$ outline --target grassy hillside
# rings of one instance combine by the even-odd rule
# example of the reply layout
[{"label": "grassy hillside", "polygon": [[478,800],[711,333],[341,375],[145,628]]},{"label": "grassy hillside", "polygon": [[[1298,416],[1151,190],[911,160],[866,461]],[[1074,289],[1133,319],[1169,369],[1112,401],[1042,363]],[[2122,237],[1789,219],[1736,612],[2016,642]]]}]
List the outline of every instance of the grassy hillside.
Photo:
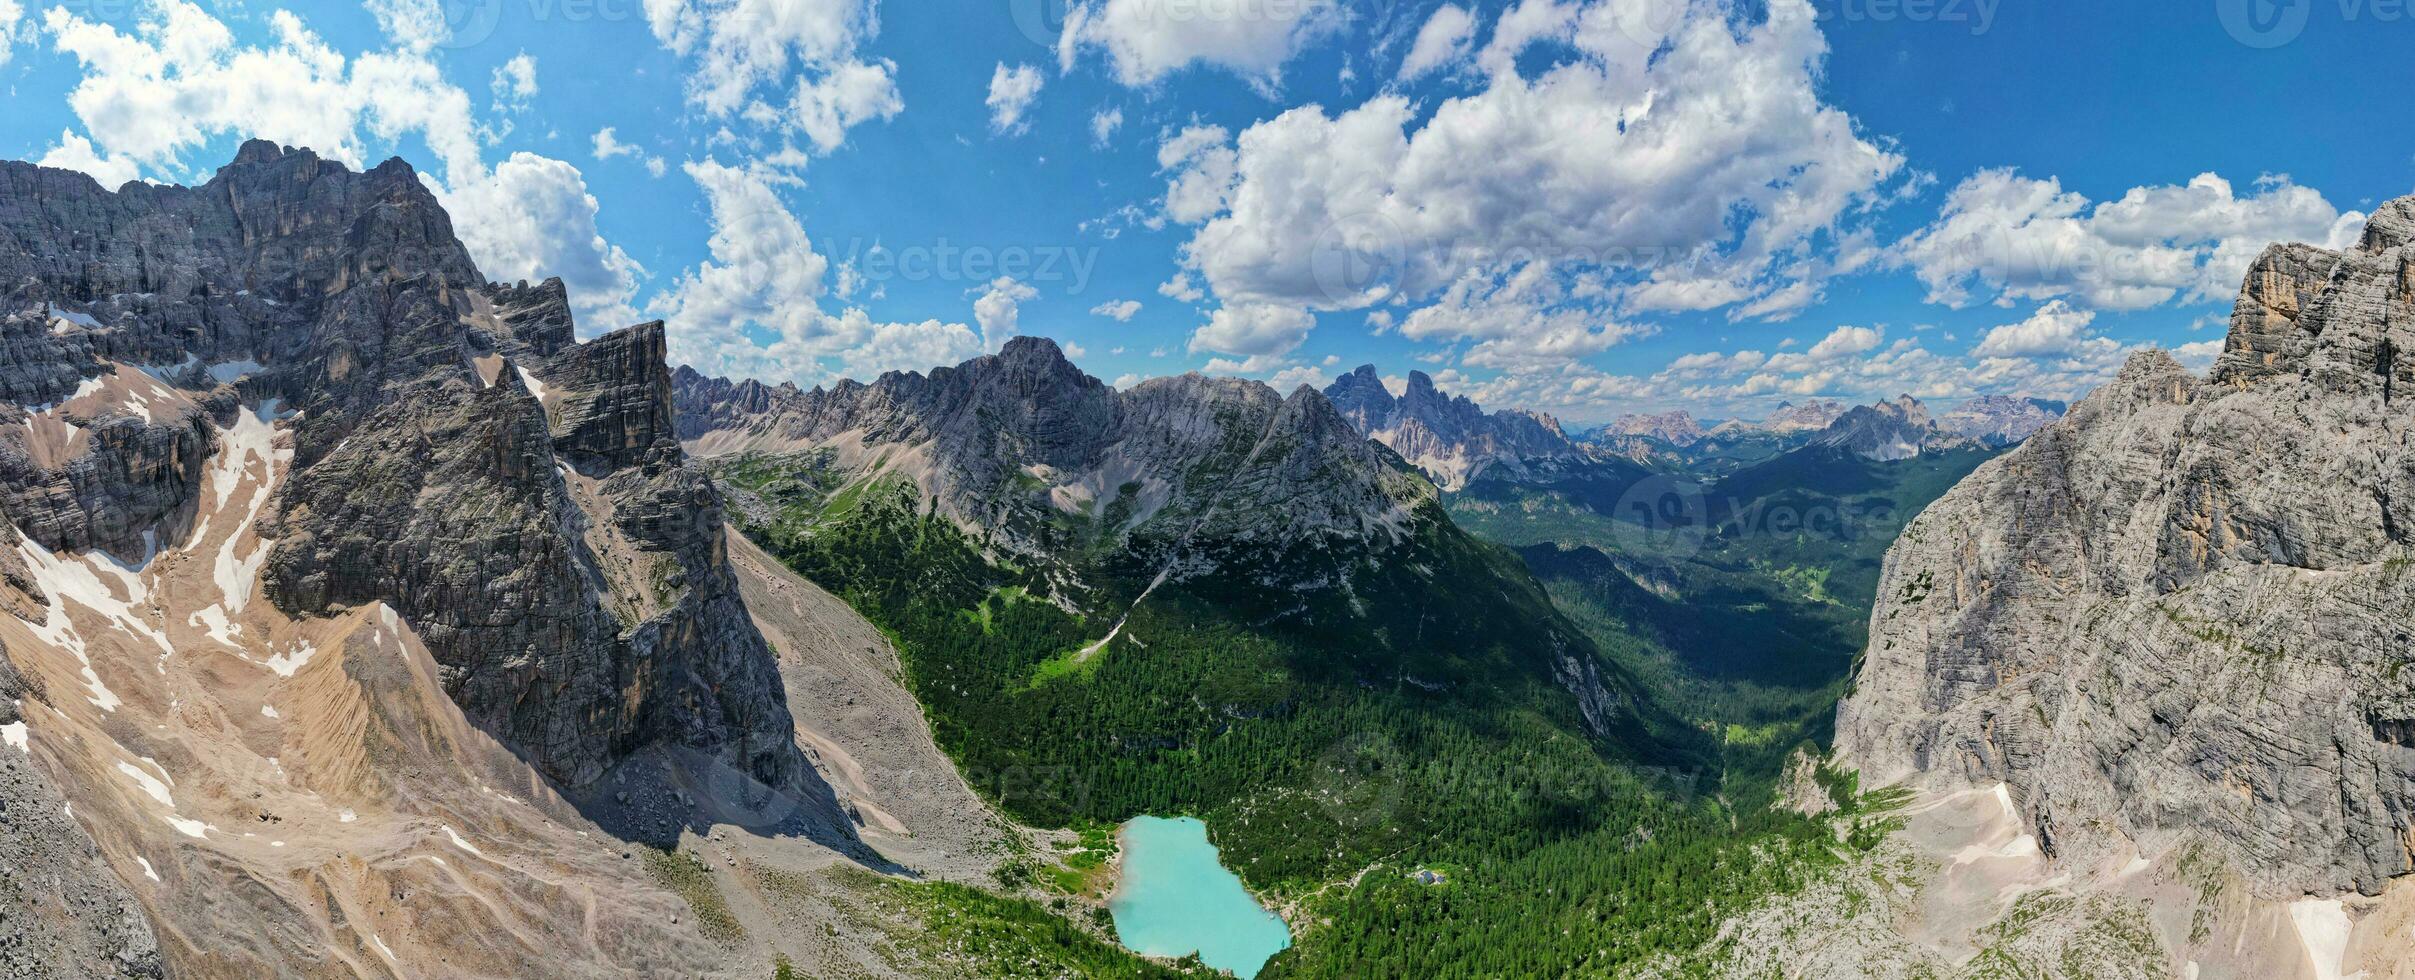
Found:
[{"label": "grassy hillside", "polygon": [[1964,449],[1884,463],[1828,447],[1806,447],[1739,470],[1710,483],[1616,468],[1593,480],[1540,486],[1493,482],[1476,484],[1446,501],[1455,519],[1478,535],[1516,547],[1558,606],[1690,725],[1715,736],[1731,793],[1762,787],[1794,745],[1827,742],[1835,705],[1863,643],[1884,552],[1905,523],[1995,453]]},{"label": "grassy hillside", "polygon": [[[1117,822],[1142,813],[1199,815],[1244,883],[1284,908],[1301,941],[1269,966],[1269,975],[1309,976],[1603,972],[1659,952],[1700,946],[1722,910],[1786,887],[1826,853],[1826,832],[1805,820],[1721,803],[1715,740],[1676,721],[1557,610],[1514,553],[1469,537],[1437,512],[1417,522],[1411,547],[1334,594],[1271,589],[1260,567],[1158,589],[1122,622],[1061,582],[1084,581],[1100,595],[1135,595],[1142,588],[1107,562],[1070,554],[1067,567],[1023,568],[996,562],[904,485],[840,485],[803,458],[734,460],[721,469],[755,538],[802,573],[837,593],[893,635],[940,741],[974,784],[1016,818],[1047,827]],[[1611,704],[1608,731],[1591,730],[1563,678],[1590,672]],[[1442,885],[1412,881],[1419,868],[1450,868]]]}]

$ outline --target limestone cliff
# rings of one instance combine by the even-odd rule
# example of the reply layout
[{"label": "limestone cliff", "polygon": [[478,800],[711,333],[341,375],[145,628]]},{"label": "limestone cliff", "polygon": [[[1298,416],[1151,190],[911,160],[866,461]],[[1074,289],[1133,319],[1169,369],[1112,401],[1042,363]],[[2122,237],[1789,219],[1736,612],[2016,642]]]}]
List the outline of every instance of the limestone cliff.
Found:
[{"label": "limestone cliff", "polygon": [[2250,268],[2233,313],[2226,349],[2208,378],[2196,379],[2161,351],[2137,354],[2117,378],[2014,451],[1984,467],[1910,524],[1887,558],[1864,666],[1838,717],[1838,750],[1870,786],[1903,780],[1934,789],[2001,782],[2049,856],[2077,865],[2132,846],[2152,855],[2189,841],[2214,847],[2271,899],[2376,892],[2415,869],[2415,676],[2408,624],[2415,607],[2415,454],[2408,449],[2415,364],[2400,355],[2415,338],[2415,198],[2380,208],[2358,247],[2341,253],[2305,245],[2272,246]]}]

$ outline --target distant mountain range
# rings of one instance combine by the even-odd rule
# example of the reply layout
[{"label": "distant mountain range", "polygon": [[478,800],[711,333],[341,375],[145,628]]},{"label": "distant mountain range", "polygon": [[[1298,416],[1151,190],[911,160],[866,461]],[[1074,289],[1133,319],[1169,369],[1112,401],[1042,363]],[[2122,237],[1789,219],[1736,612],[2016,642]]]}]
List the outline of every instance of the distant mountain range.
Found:
[{"label": "distant mountain range", "polygon": [[1341,377],[1325,389],[1325,395],[1360,432],[1384,444],[1424,472],[1445,490],[1457,490],[1495,466],[1521,471],[1531,466],[1579,460],[1586,454],[1550,415],[1517,410],[1486,412],[1464,396],[1448,396],[1437,390],[1431,378],[1423,372],[1410,371],[1403,394],[1395,398],[1370,364]]},{"label": "distant mountain range", "polygon": [[[1478,479],[1557,479],[1588,464],[1615,457],[1656,470],[1721,472],[1807,445],[1836,446],[1871,460],[1893,460],[1967,446],[1998,448],[2016,444],[2062,415],[2063,402],[1989,395],[1971,399],[1939,417],[1911,395],[1863,407],[1832,401],[1785,403],[1761,421],[1727,420],[1707,429],[1687,411],[1627,416],[1574,437],[1551,415],[1515,409],[1489,411],[1466,397],[1439,391],[1428,374],[1411,371],[1402,394],[1394,396],[1371,364],[1338,377],[1323,394],[1362,433],[1391,449],[1449,493],[1463,490]],[[737,400],[770,398],[770,390],[757,385],[732,390],[723,397]]]}]

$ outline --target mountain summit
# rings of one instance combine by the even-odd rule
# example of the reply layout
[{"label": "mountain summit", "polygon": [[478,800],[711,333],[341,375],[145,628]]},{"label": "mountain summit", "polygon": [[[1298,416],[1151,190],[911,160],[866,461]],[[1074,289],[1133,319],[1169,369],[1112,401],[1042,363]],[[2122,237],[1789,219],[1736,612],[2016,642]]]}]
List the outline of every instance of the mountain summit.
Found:
[{"label": "mountain summit", "polygon": [[1469,398],[1443,394],[1425,372],[1411,371],[1401,396],[1394,398],[1371,365],[1363,365],[1325,388],[1325,395],[1362,433],[1388,447],[1432,478],[1444,490],[1458,490],[1497,467],[1519,473],[1531,465],[1576,459],[1583,454],[1551,416],[1515,410],[1487,413]]}]

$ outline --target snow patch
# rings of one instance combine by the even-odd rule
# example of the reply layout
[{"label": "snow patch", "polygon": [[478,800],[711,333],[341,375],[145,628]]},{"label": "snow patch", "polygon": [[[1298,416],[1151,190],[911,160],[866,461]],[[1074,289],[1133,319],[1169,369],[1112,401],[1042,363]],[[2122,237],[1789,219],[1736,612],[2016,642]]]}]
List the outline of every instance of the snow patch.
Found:
[{"label": "snow patch", "polygon": [[133,859],[138,863],[145,877],[155,883],[162,881],[149,862],[141,856],[137,856]]},{"label": "snow patch", "polygon": [[0,725],[0,741],[30,756],[30,734],[27,724],[21,721]]},{"label": "snow patch", "polygon": [[173,814],[165,814],[162,819],[170,825],[180,833],[191,838],[202,839],[206,838],[207,825],[200,821],[182,818]]},{"label": "snow patch", "polygon": [[220,384],[229,384],[259,372],[265,368],[257,362],[249,359],[213,364],[207,368],[207,372],[214,381]]},{"label": "snow patch", "polygon": [[102,329],[102,325],[98,320],[87,313],[78,312],[51,305],[48,309],[48,314],[53,320],[92,330]]},{"label": "snow patch", "polygon": [[515,362],[513,366],[525,387],[529,390],[532,395],[540,401],[541,405],[550,405],[550,391],[548,387]]},{"label": "snow patch", "polygon": [[[229,647],[240,649],[241,626],[233,621],[249,603],[254,582],[270,551],[268,543],[254,539],[248,554],[238,554],[246,536],[272,495],[283,465],[292,460],[292,445],[279,446],[275,437],[280,400],[271,398],[239,414],[234,424],[221,432],[220,445],[205,476],[216,509],[210,517],[226,510],[236,493],[249,483],[250,491],[234,527],[229,531],[213,559],[213,578],[221,600],[192,614],[187,623],[205,628],[212,638]],[[199,545],[213,521],[206,517],[197,523],[193,545]]]},{"label": "snow patch", "polygon": [[2310,961],[2316,980],[2355,980],[2364,976],[2363,970],[2351,975],[2343,973],[2352,926],[2342,901],[2336,900],[2304,899],[2290,904],[2289,911],[2303,947]]},{"label": "snow patch", "polygon": [[317,651],[314,645],[306,641],[299,641],[285,653],[275,655],[269,658],[263,665],[282,677],[291,678],[316,655]]},{"label": "snow patch", "polygon": [[172,809],[175,805],[168,786],[149,772],[126,762],[121,761],[116,764],[116,768],[159,804]]},{"label": "snow patch", "polygon": [[461,835],[448,825],[440,825],[454,845],[475,856],[484,857],[483,853],[477,848],[464,839]]},{"label": "snow patch", "polygon": [[264,718],[273,719],[279,718],[278,712],[271,706],[267,705],[263,705],[261,709],[261,713]]},{"label": "snow patch", "polygon": [[[41,625],[28,624],[30,631],[47,644],[69,651],[78,661],[90,692],[87,699],[103,712],[113,712],[123,702],[105,686],[93,668],[86,639],[74,624],[68,605],[80,605],[108,619],[112,627],[128,635],[153,642],[164,655],[174,651],[166,636],[135,611],[149,602],[148,590],[139,573],[104,554],[85,554],[64,558],[27,537],[20,539],[19,552],[38,584],[57,601]],[[122,598],[102,576],[113,578],[126,592]]]}]

